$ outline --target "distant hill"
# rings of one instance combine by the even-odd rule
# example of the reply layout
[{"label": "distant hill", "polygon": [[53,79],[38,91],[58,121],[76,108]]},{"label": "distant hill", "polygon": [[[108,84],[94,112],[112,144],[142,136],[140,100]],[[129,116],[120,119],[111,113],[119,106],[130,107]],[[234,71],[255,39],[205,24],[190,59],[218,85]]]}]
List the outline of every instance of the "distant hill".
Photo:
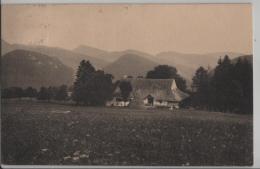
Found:
[{"label": "distant hill", "polygon": [[80,45],[80,46],[74,49],[73,51],[78,53],[85,54],[92,57],[111,63],[115,61],[121,57],[127,54],[131,54],[138,55],[145,58],[149,59],[153,56],[147,53],[136,50],[129,49],[121,51],[107,51],[92,47],[84,45]]},{"label": "distant hill", "polygon": [[50,57],[46,55],[35,52],[24,50],[14,50],[4,55],[1,60],[2,64],[1,70],[2,72],[2,86],[5,87],[13,87],[11,86],[26,87],[31,86],[37,88],[44,86],[58,86],[64,84],[71,85],[73,81],[73,70],[65,65],[56,58]]},{"label": "distant hill", "polygon": [[105,58],[109,60],[107,61],[113,62],[120,58],[121,57],[128,54],[135,55],[137,55],[144,58],[151,60],[151,59],[153,56],[147,53],[136,50],[128,49],[129,50],[117,51],[110,52],[105,55],[101,55],[98,57],[103,58]]},{"label": "distant hill", "polygon": [[20,49],[32,51],[47,55],[58,59],[64,64],[76,70],[79,65],[80,61],[84,59],[87,60],[88,60],[97,68],[102,68],[108,64],[105,60],[100,59],[86,55],[78,53],[68,50],[56,47],[39,46],[35,46],[18,44],[8,44],[8,43],[4,41],[5,42],[3,48],[2,46],[2,50],[5,52],[2,54],[6,54],[5,53],[13,50]]},{"label": "distant hill", "polygon": [[73,50],[74,52],[84,54],[92,57],[99,58],[100,55],[104,55],[108,53],[107,51],[92,47],[84,45],[81,45],[79,46]]},{"label": "distant hill", "polygon": [[121,78],[125,75],[130,75],[134,77],[141,76],[145,76],[147,72],[147,71],[151,70],[156,66],[159,64],[143,57],[137,55],[131,54],[126,54],[122,56],[117,60],[103,69],[105,70],[103,71],[113,74],[116,79],[120,79]]}]

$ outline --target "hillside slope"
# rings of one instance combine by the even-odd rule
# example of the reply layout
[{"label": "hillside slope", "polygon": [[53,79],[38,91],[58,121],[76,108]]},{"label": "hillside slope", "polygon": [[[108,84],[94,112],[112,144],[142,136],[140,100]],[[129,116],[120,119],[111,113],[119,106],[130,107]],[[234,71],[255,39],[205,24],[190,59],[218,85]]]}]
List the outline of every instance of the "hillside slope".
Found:
[{"label": "hillside slope", "polygon": [[14,87],[12,86],[25,87],[31,86],[37,88],[43,86],[58,86],[64,84],[71,85],[73,81],[73,70],[62,63],[57,59],[35,52],[23,50],[15,50],[5,54],[2,58],[2,83],[3,87]]}]

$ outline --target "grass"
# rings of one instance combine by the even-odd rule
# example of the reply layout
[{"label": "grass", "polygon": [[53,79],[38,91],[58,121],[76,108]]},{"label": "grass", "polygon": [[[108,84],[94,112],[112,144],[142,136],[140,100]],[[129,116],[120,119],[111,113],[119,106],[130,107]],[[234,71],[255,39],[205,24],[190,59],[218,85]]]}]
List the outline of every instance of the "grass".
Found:
[{"label": "grass", "polygon": [[43,103],[38,103],[27,101],[19,101],[17,102],[6,102],[2,103],[2,159],[4,164],[39,164],[60,165],[64,164],[69,165],[109,165],[172,166],[180,166],[184,165],[189,166],[222,166],[224,165],[249,166],[253,164],[253,137],[252,116],[186,110],[177,110],[173,111],[165,110],[142,110],[115,108],[93,107],[81,107]]}]

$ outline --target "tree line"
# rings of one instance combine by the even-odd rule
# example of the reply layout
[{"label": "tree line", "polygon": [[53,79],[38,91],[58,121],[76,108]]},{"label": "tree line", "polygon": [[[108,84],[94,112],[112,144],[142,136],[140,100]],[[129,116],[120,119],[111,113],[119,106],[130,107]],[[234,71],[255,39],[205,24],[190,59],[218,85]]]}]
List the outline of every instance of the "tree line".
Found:
[{"label": "tree line", "polygon": [[192,83],[193,90],[191,93],[190,101],[191,106],[199,109],[203,109],[213,111],[230,112],[248,114],[253,114],[253,68],[251,63],[247,59],[243,59],[239,58],[234,64],[227,55],[223,59],[219,59],[218,64],[214,70],[210,71],[202,67],[198,68],[193,78],[193,85]]},{"label": "tree line", "polygon": [[54,87],[56,86],[42,87],[38,90],[32,87],[28,87],[24,89],[20,87],[13,87],[2,89],[1,96],[3,98],[9,99],[14,98],[25,98],[23,97],[30,98],[35,98],[39,100],[44,100],[48,101],[53,100],[63,101],[68,99],[68,87],[65,85],[60,85],[62,86]]},{"label": "tree line", "polygon": [[[243,113],[253,113],[253,73],[252,64],[246,59],[239,58],[234,64],[227,55],[223,59],[219,59],[218,64],[214,70],[209,70],[202,67],[198,68],[192,80],[192,89],[191,91],[187,89],[186,80],[180,75],[175,67],[164,65],[160,65],[147,72],[145,78],[152,79],[175,79],[177,87],[182,90],[189,93],[190,97],[182,102],[180,106],[183,107],[193,107],[197,109],[202,109],[212,111]],[[8,88],[2,90],[2,98],[9,98],[34,97],[40,100],[65,100],[72,99],[77,104],[92,106],[104,105],[107,101],[112,99],[115,89],[119,87],[122,99],[127,101],[132,90],[133,90],[130,82],[125,80],[113,82],[113,76],[101,70],[96,70],[89,61],[82,60],[78,68],[75,81],[71,89],[72,93],[71,97],[68,97],[68,87],[64,85],[57,87],[41,87],[39,91],[31,87],[24,89],[17,87]]]},{"label": "tree line", "polygon": [[[107,101],[112,99],[115,89],[119,87],[122,100],[127,101],[129,98],[131,91],[133,90],[130,82],[123,80],[118,80],[114,83],[112,74],[108,74],[101,70],[96,70],[90,62],[85,60],[81,60],[80,64],[76,73],[76,78],[72,88],[72,94],[70,98],[68,98],[68,90],[67,86],[63,85],[59,87],[52,87],[54,86],[46,87],[41,87],[39,91],[31,87],[24,89],[17,87],[13,87],[2,90],[2,98],[18,98],[25,97],[36,98],[39,100],[48,100],[46,101],[55,100],[64,100],[71,99],[77,104],[92,106],[97,106],[104,105]],[[177,86],[182,90],[186,91],[186,81],[178,73],[176,68],[166,65],[159,65],[152,70],[147,72],[146,77],[140,76],[137,78],[160,79],[167,79],[172,78],[176,79]],[[133,78],[131,75],[127,78]]]}]

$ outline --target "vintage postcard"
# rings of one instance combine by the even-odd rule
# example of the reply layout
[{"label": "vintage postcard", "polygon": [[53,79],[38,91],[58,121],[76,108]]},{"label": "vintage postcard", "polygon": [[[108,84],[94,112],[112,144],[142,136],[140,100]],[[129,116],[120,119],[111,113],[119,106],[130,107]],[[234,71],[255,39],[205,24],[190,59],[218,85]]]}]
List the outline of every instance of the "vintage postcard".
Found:
[{"label": "vintage postcard", "polygon": [[19,5],[3,4],[1,19],[1,148],[2,163],[4,167],[10,165],[20,165],[121,166],[253,166],[253,47],[252,4],[55,4],[29,4]]}]

